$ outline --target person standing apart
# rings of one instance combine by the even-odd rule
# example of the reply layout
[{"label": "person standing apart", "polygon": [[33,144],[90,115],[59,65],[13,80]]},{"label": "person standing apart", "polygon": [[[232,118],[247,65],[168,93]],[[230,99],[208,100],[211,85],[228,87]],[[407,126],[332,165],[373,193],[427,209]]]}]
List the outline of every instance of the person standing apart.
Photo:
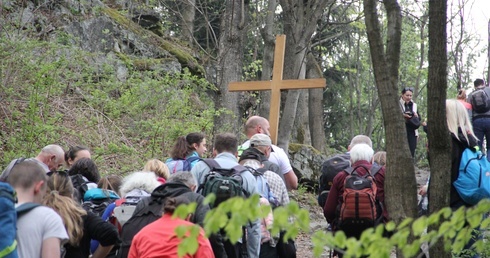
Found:
[{"label": "person standing apart", "polygon": [[468,98],[473,109],[472,116],[472,122],[475,135],[479,140],[478,144],[481,150],[483,143],[485,137],[486,139],[486,149],[487,151],[490,147],[490,88],[485,86],[484,80],[480,79],[475,79],[474,84],[475,90],[469,94]]},{"label": "person standing apart", "polygon": [[420,125],[420,116],[417,109],[417,104],[412,101],[414,91],[414,87],[404,87],[401,92],[402,94],[400,100],[400,105],[402,112],[403,116],[405,119],[406,130],[409,147],[412,157],[415,157],[415,152],[417,143],[418,135],[418,128]]}]

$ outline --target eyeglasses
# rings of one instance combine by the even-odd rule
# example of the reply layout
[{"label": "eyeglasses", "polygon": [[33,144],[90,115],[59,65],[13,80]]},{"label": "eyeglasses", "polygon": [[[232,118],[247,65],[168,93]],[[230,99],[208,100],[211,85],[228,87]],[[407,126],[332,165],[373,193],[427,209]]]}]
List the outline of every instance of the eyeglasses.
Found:
[{"label": "eyeglasses", "polygon": [[404,89],[403,87],[403,92],[409,91],[414,92],[414,88],[412,87],[405,87]]},{"label": "eyeglasses", "polygon": [[51,171],[46,174],[49,176],[50,176],[54,174],[58,174],[62,176],[66,177],[70,176],[68,175],[68,171],[64,170],[59,170],[61,171]]}]

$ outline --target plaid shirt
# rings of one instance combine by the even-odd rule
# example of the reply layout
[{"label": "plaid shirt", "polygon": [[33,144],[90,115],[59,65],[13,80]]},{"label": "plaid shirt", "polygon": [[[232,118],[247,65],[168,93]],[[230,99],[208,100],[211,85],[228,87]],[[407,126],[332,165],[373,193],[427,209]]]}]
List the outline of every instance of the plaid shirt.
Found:
[{"label": "plaid shirt", "polygon": [[284,182],[279,175],[271,171],[265,171],[264,176],[267,180],[269,186],[272,192],[277,199],[278,199],[279,205],[283,206],[288,204],[290,201],[285,183]]}]

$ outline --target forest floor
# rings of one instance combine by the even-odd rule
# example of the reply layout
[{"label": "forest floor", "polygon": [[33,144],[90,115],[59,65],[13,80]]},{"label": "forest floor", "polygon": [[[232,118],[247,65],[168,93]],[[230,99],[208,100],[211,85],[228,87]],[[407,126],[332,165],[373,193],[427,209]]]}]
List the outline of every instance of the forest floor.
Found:
[{"label": "forest floor", "polygon": [[[315,232],[320,230],[327,231],[328,224],[324,217],[322,208],[320,208],[317,202],[317,197],[316,193],[312,193],[304,191],[300,189],[291,193],[291,199],[297,201],[300,207],[309,211],[310,223],[310,227],[311,233],[306,233],[302,232],[297,236],[296,240],[297,253],[297,257],[304,258],[313,258],[313,244],[311,240],[311,235]],[[416,177],[418,186],[425,184],[429,174],[429,170],[419,169],[416,168]],[[329,257],[329,252],[327,247],[320,257]]]}]

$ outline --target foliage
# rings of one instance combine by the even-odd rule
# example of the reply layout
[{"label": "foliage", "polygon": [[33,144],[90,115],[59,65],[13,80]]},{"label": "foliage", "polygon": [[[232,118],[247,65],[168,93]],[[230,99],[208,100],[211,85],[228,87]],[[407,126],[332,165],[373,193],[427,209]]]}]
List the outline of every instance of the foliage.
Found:
[{"label": "foliage", "polygon": [[[349,238],[341,231],[335,233],[322,231],[310,232],[308,211],[299,208],[297,203],[293,202],[284,207],[279,207],[274,210],[274,220],[272,234],[277,234],[281,230],[287,230],[285,238],[295,238],[300,231],[312,234],[313,252],[315,257],[319,257],[324,251],[325,246],[339,250],[344,253],[345,257],[390,257],[391,251],[394,247],[401,249],[405,257],[421,257],[421,244],[426,243],[431,247],[439,238],[444,240],[446,250],[451,250],[457,257],[463,252],[475,252],[489,256],[490,252],[486,243],[488,236],[477,240],[474,250],[463,250],[465,245],[472,236],[473,228],[479,227],[481,232],[489,231],[490,227],[490,217],[485,217],[490,209],[490,199],[485,199],[474,207],[466,209],[462,207],[456,211],[446,208],[426,216],[415,219],[407,218],[398,225],[393,222],[366,230],[362,233],[360,240]],[[258,194],[246,200],[239,198],[234,198],[224,202],[207,214],[204,224],[205,231],[208,236],[223,228],[232,242],[238,241],[242,233],[241,227],[258,218],[264,218],[267,214],[267,210],[261,209],[258,205]],[[193,253],[195,244],[189,241],[198,241],[187,234],[179,247],[182,253]],[[181,213],[181,218],[185,217],[190,211],[186,205],[185,212]],[[438,229],[427,231],[428,226],[439,225]],[[414,241],[410,243],[406,241],[410,235],[415,237]],[[184,236],[185,230],[179,229],[179,235]],[[212,201],[213,197],[207,197],[206,201]]]},{"label": "foliage", "polygon": [[[40,149],[47,144],[56,143],[66,148],[70,145],[81,144],[90,147],[101,171],[108,173],[117,173],[134,171],[142,168],[147,159],[154,158],[164,159],[178,136],[194,131],[203,132],[209,136],[212,130],[213,118],[216,114],[213,103],[207,93],[216,89],[204,79],[190,74],[186,69],[181,73],[171,74],[160,69],[152,70],[135,69],[134,60],[130,57],[123,58],[110,54],[104,58],[64,45],[28,40],[20,42],[4,38],[0,40],[0,74],[2,79],[0,97],[4,103],[0,117],[2,152],[4,167],[12,158],[35,156]],[[119,67],[128,72],[125,78],[120,77],[114,67]]]}]

